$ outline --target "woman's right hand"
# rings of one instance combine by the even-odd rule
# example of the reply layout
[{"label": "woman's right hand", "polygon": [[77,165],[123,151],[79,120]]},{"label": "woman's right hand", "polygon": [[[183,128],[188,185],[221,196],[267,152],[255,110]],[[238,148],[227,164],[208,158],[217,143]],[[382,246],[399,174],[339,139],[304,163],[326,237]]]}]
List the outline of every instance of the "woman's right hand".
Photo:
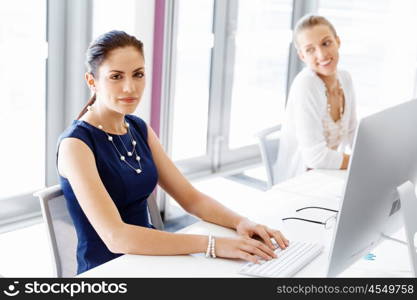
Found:
[{"label": "woman's right hand", "polygon": [[215,252],[217,257],[230,258],[238,258],[254,263],[258,263],[259,259],[269,260],[277,257],[276,255],[267,245],[260,241],[247,237],[226,238],[224,237],[215,237]]}]

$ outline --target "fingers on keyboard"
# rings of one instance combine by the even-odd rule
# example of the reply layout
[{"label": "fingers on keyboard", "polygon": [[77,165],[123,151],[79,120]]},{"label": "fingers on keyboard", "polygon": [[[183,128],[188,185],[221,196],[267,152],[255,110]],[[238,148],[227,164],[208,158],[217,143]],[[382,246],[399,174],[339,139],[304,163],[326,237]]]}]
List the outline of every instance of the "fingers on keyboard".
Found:
[{"label": "fingers on keyboard", "polygon": [[243,245],[242,249],[248,253],[254,255],[256,255],[261,258],[266,260],[270,260],[271,258],[272,257],[260,249],[253,245],[249,245],[251,244],[247,245]]},{"label": "fingers on keyboard", "polygon": [[285,249],[288,245],[288,241],[284,236],[279,230],[272,230],[270,228],[268,232],[275,242],[281,249]]},{"label": "fingers on keyboard", "polygon": [[240,258],[249,262],[253,264],[258,264],[259,259],[254,255],[252,255],[244,251],[240,251],[240,255],[239,256]]},{"label": "fingers on keyboard", "polygon": [[240,272],[247,275],[266,277],[287,277],[292,276],[299,270],[314,259],[318,255],[322,252],[323,248],[321,245],[312,243],[295,241],[292,245],[286,249],[277,248],[276,253],[278,253],[278,259],[264,262],[260,264],[247,264],[243,266]]},{"label": "fingers on keyboard", "polygon": [[274,251],[269,247],[265,244],[261,242],[257,241],[255,241],[254,240],[253,245],[268,255],[268,257],[273,258],[275,258],[276,257]]}]

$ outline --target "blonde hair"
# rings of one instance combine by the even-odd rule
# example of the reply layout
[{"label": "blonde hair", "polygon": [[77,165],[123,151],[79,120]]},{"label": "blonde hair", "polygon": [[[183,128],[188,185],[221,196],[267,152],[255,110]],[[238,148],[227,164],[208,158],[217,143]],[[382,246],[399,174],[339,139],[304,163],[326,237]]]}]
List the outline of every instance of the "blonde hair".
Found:
[{"label": "blonde hair", "polygon": [[297,38],[300,33],[301,32],[306,29],[312,28],[312,27],[320,25],[324,25],[328,26],[332,33],[333,33],[334,37],[338,37],[335,29],[331,22],[324,17],[319,15],[309,14],[308,14],[299,19],[296,25],[295,26],[293,33],[293,42],[296,49],[299,49]]}]

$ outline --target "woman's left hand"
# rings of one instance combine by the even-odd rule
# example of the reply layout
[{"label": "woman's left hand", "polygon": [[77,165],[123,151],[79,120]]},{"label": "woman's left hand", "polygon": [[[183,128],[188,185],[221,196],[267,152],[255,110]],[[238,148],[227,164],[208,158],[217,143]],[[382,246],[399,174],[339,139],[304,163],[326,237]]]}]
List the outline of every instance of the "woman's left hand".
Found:
[{"label": "woman's left hand", "polygon": [[271,241],[271,237],[274,239],[281,249],[285,249],[289,244],[289,242],[279,230],[275,230],[268,227],[264,225],[258,224],[253,222],[248,219],[244,218],[239,223],[236,227],[236,230],[239,235],[252,238],[258,237],[262,239],[267,246],[273,250],[276,248]]}]

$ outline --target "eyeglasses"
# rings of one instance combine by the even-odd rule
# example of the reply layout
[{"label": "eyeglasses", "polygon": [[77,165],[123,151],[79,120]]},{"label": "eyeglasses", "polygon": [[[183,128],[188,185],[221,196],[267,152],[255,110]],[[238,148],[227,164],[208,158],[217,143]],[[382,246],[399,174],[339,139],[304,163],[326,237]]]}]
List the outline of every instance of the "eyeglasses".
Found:
[{"label": "eyeglasses", "polygon": [[282,221],[291,220],[297,220],[309,222],[322,225],[327,229],[329,229],[333,227],[336,221],[336,219],[338,211],[336,210],[331,209],[322,207],[312,206],[308,206],[310,207],[304,207],[296,210],[296,212],[298,212],[307,209],[320,209],[335,212],[336,214],[326,219],[324,222],[320,221],[302,218],[296,217],[291,217],[283,218]]}]

